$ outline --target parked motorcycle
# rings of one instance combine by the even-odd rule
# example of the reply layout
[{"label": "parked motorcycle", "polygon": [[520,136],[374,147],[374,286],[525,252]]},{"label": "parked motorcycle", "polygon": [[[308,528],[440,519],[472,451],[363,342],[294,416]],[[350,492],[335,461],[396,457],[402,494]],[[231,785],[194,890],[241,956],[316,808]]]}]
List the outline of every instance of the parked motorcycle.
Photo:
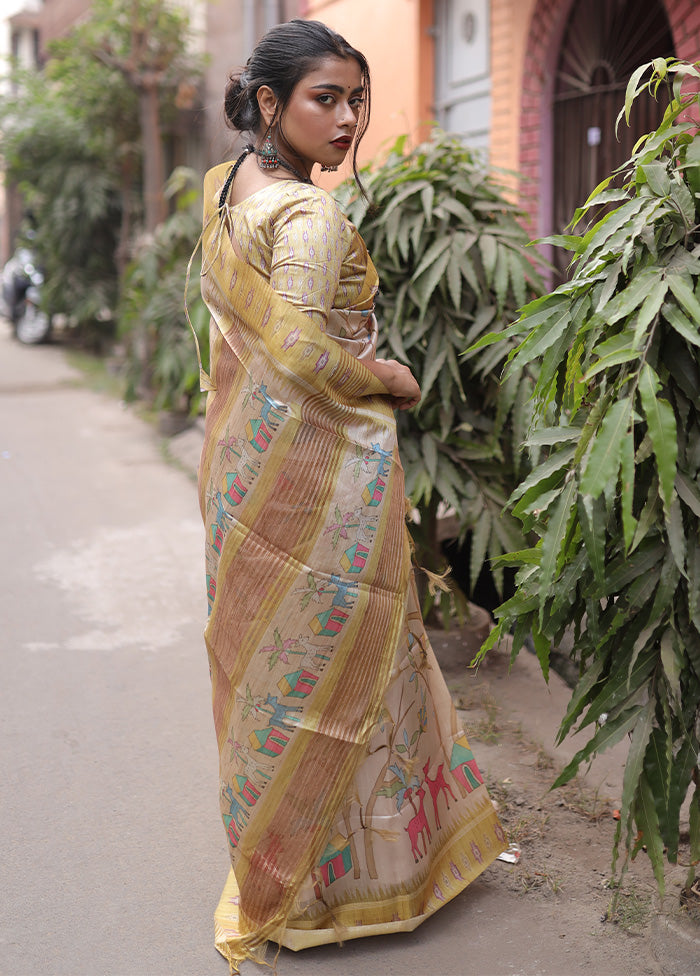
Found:
[{"label": "parked motorcycle", "polygon": [[1,291],[5,314],[12,323],[14,332],[18,340],[27,344],[39,344],[47,339],[51,329],[51,317],[40,308],[40,291],[44,281],[42,271],[36,267],[33,253],[28,247],[20,246],[4,266],[1,277]]}]

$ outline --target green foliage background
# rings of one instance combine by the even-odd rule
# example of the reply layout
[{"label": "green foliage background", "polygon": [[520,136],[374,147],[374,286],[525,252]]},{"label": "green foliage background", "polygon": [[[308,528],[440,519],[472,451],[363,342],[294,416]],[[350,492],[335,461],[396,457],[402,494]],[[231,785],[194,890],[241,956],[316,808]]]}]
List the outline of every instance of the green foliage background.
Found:
[{"label": "green foliage background", "polygon": [[423,399],[418,407],[397,416],[408,494],[420,513],[421,523],[415,532],[421,564],[436,572],[445,566],[437,543],[436,522],[440,502],[455,509],[461,535],[472,529],[470,576],[473,583],[485,561],[523,544],[517,520],[500,514],[526,463],[519,446],[527,431],[533,379],[528,368],[513,374],[503,387],[498,378],[509,347],[507,341],[495,349],[464,355],[464,349],[489,330],[506,328],[521,305],[542,291],[542,280],[524,248],[529,241],[518,220],[519,213],[479,157],[455,137],[436,130],[429,141],[409,150],[405,136],[397,141],[384,162],[361,172],[368,199],[358,194],[354,184],[345,184],[336,192],[341,206],[362,234],[381,280],[376,312],[380,323],[380,355],[409,364],[421,384]]},{"label": "green foliage background", "polygon": [[[573,252],[572,279],[526,306],[505,339],[518,344],[508,355],[505,383],[536,362],[535,412],[526,445],[547,454],[513,492],[507,508],[536,543],[501,560],[518,567],[518,593],[497,610],[499,620],[482,653],[514,628],[513,656],[530,631],[546,678],[550,651],[571,625],[580,678],[561,726],[560,739],[574,730],[589,738],[554,784],[566,783],[585,760],[622,740],[629,740],[617,841],[632,858],[645,846],[661,891],[664,885],[664,852],[671,863],[678,860],[681,806],[695,783],[690,809],[690,883],[700,856],[700,431],[700,137],[686,113],[699,107],[698,95],[681,96],[683,81],[700,82],[698,66],[659,59],[636,70],[628,85],[623,113],[628,117],[633,101],[670,84],[673,97],[659,129],[641,139],[632,158],[598,187],[573,219],[573,233],[550,241]],[[476,343],[476,350],[502,347],[504,335],[495,333]]]},{"label": "green foliage background", "polygon": [[[185,168],[177,168],[166,185],[166,196],[175,202],[175,210],[152,237],[143,240],[125,274],[118,314],[119,333],[126,345],[127,398],[153,397],[153,406],[158,409],[197,411],[200,405],[199,369],[183,302],[187,266],[201,229],[201,195],[199,174]],[[209,335],[209,313],[201,298],[199,287],[201,261],[199,255],[193,258],[187,292],[187,302],[192,326],[195,330],[204,362],[208,361]]]},{"label": "green foliage background", "polygon": [[31,214],[35,234],[32,243],[46,276],[42,299],[48,311],[65,313],[75,325],[101,332],[110,320],[118,302],[120,273],[130,254],[142,214],[141,185],[142,147],[137,93],[120,72],[102,60],[105,50],[120,54],[128,51],[135,28],[148,32],[151,56],[165,48],[173,54],[160,89],[161,116],[166,122],[174,116],[176,91],[181,80],[197,81],[202,66],[187,55],[188,21],[185,13],[160,0],[94,0],[88,17],[64,38],[50,45],[49,58],[42,72],[13,71],[11,89],[0,98],[0,128],[2,132],[2,156],[8,180],[19,188],[25,210]]}]

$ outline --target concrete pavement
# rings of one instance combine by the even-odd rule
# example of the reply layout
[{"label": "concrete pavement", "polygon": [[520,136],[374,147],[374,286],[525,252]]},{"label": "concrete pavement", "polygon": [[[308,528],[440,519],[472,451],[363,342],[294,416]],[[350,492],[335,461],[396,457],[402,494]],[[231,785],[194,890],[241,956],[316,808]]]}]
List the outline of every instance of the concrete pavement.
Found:
[{"label": "concrete pavement", "polygon": [[[87,390],[58,347],[25,348],[14,343],[0,322],[0,604],[1,615],[0,730],[3,737],[0,974],[16,976],[225,976],[228,967],[213,949],[213,911],[227,871],[227,852],[217,804],[217,759],[209,702],[209,680],[201,632],[205,617],[201,526],[192,477],[202,435],[197,427],[169,444],[182,469],[164,464],[156,432],[113,399]],[[565,947],[550,904],[534,904],[483,879],[411,935],[364,940],[280,957],[279,976],[367,976],[427,972],[435,976],[588,976],[606,971],[606,946]],[[548,690],[533,658],[521,654],[514,681],[496,667],[489,679],[503,709],[552,752],[554,733],[569,693],[555,674]],[[625,753],[605,754],[589,776],[614,797],[618,792]],[[438,646],[450,685],[460,688],[466,656]],[[555,753],[564,763],[575,748],[568,742]],[[632,961],[624,976],[646,972]]]},{"label": "concrete pavement", "polygon": [[206,611],[201,570],[201,527],[192,482],[165,465],[149,427],[113,400],[85,389],[58,347],[24,348],[12,341],[3,324],[0,328],[0,593],[1,620],[0,727],[2,734],[0,971],[7,976],[225,973],[212,948],[212,910],[227,871],[227,854],[218,816],[216,751],[209,703],[209,681],[201,634]]}]

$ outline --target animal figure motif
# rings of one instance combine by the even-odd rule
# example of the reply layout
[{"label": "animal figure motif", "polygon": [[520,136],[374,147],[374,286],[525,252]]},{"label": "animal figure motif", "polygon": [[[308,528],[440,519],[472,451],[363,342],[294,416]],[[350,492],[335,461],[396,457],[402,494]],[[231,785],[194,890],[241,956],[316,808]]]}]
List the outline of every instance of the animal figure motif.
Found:
[{"label": "animal figure motif", "polygon": [[[409,835],[411,846],[411,851],[414,857],[416,864],[427,852],[427,846],[431,839],[431,833],[424,808],[424,801],[425,791],[422,786],[416,791],[419,801],[419,809],[417,814],[409,821],[408,826],[404,828]],[[422,836],[424,849],[421,853],[418,841]]]},{"label": "animal figure motif", "polygon": [[232,754],[231,759],[235,758],[243,772],[252,780],[264,785],[270,780],[270,776],[262,770],[266,769],[273,770],[273,766],[260,761],[256,762],[251,756],[249,747],[239,742],[235,742],[229,737],[227,741],[232,745]]},{"label": "animal figure motif", "polygon": [[437,829],[441,829],[441,824],[438,809],[438,799],[441,793],[445,795],[448,811],[450,807],[448,793],[455,801],[457,799],[445,779],[443,773],[444,763],[439,764],[435,777],[431,780],[429,777],[430,757],[423,768],[424,777],[432,799]]},{"label": "animal figure motif", "polygon": [[305,655],[301,662],[305,664],[307,663],[312,667],[318,667],[323,668],[330,659],[330,655],[333,650],[333,645],[321,645],[313,644],[308,636],[300,634],[296,642],[297,646],[303,648]]},{"label": "animal figure motif", "polygon": [[352,516],[357,523],[356,527],[357,531],[356,540],[371,541],[372,537],[368,532],[376,532],[376,526],[372,526],[370,523],[378,521],[376,516],[364,516],[362,507],[358,507],[353,511]]},{"label": "animal figure motif", "polygon": [[276,430],[282,420],[284,419],[283,414],[287,412],[287,406],[276,401],[268,395],[266,384],[262,383],[255,389],[253,396],[254,399],[262,403],[260,417],[270,430]]},{"label": "animal figure motif", "polygon": [[221,491],[218,491],[210,497],[211,502],[216,509],[215,521],[217,526],[223,529],[226,527],[226,520],[233,521],[233,516],[225,510]]},{"label": "animal figure motif", "polygon": [[392,458],[392,452],[382,449],[378,443],[372,443],[371,447],[374,453],[380,455],[377,471],[378,476],[383,476],[387,474],[389,469],[389,462]]},{"label": "animal figure motif", "polygon": [[[250,481],[254,480],[257,474],[256,468],[259,469],[261,464],[260,460],[253,457],[247,449],[248,442],[241,434],[235,437],[231,437],[225,447],[230,454],[238,458],[235,469],[241,477],[248,477]],[[226,442],[220,441],[220,445]]]},{"label": "animal figure motif", "polygon": [[302,706],[290,706],[279,703],[277,696],[272,696],[268,693],[264,704],[261,709],[270,714],[269,725],[277,727],[282,729],[289,730],[294,728],[294,723],[299,721],[300,716],[290,714],[293,712],[303,712]]},{"label": "animal figure motif", "polygon": [[[222,792],[222,796],[226,796],[230,804],[230,814],[238,829],[242,828],[249,816],[249,812],[245,808],[238,800],[235,796],[230,786],[227,786]],[[242,816],[243,822],[240,821]]]},{"label": "animal figure motif", "polygon": [[353,603],[351,601],[357,597],[357,591],[350,592],[355,589],[355,584],[341,580],[340,576],[336,574],[332,574],[329,582],[336,587],[336,592],[332,601],[332,606],[344,608],[351,607]]}]

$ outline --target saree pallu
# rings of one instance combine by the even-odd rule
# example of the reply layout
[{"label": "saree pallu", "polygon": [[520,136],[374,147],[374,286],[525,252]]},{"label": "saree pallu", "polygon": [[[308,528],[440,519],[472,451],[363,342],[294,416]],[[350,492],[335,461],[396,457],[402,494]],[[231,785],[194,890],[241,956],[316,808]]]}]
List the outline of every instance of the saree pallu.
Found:
[{"label": "saree pallu", "polygon": [[211,379],[199,480],[200,504],[207,532],[208,623],[205,632],[211,670],[214,719],[219,748],[222,815],[233,865],[216,916],[216,944],[235,972],[243,958],[261,959],[268,938],[296,949],[337,939],[412,928],[464,887],[505,847],[505,840],[425,636],[412,582],[410,548],[405,522],[404,478],[397,450],[395,421],[384,386],[341,342],[367,345],[375,271],[368,260],[367,283],[356,308],[340,313],[345,323],[335,338],[325,334],[235,254],[216,197],[224,176],[220,166],[205,181],[202,293],[212,314]]}]

